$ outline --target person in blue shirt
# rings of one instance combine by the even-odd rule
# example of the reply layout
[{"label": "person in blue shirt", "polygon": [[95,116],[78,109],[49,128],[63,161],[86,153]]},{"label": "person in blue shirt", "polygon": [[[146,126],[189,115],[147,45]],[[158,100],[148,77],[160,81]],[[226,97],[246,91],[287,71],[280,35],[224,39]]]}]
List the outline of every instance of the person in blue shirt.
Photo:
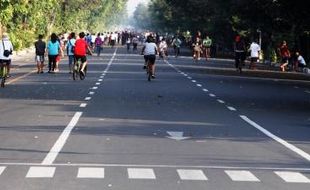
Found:
[{"label": "person in blue shirt", "polygon": [[74,32],[72,32],[69,37],[66,48],[67,49],[67,53],[69,61],[69,71],[70,75],[72,73],[74,58],[74,48],[76,40],[76,36]]},{"label": "person in blue shirt", "polygon": [[48,65],[49,69],[48,73],[50,73],[54,72],[56,65],[56,59],[60,52],[62,55],[62,50],[59,42],[58,39],[57,35],[54,33],[52,33],[50,41],[49,41],[47,46],[48,54],[48,61],[49,59]]}]

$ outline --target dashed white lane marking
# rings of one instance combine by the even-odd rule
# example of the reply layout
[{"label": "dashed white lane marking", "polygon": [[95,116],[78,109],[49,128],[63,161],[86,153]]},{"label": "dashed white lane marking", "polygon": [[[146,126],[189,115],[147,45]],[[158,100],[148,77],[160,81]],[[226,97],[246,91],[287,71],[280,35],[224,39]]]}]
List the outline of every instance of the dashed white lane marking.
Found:
[{"label": "dashed white lane marking", "polygon": [[207,89],[203,89],[204,92],[209,92],[209,90]]},{"label": "dashed white lane marking", "polygon": [[85,108],[87,105],[87,103],[81,103],[80,106],[81,108]]},{"label": "dashed white lane marking", "polygon": [[249,124],[266,135],[267,136],[271,138],[277,142],[281,144],[292,151],[296,153],[308,161],[310,161],[310,155],[304,151],[289,143],[284,140],[273,134],[256,123],[248,118],[247,116],[241,115],[240,116],[241,118]]},{"label": "dashed white lane marking", "polygon": [[211,97],[215,97],[217,96],[211,93],[208,95]]},{"label": "dashed white lane marking", "polygon": [[202,85],[200,84],[196,84],[197,87],[202,87]]},{"label": "dashed white lane marking", "polygon": [[153,169],[149,169],[145,168],[147,169],[135,168],[128,168],[127,171],[128,171],[128,175],[129,179],[156,179],[156,177]]},{"label": "dashed white lane marking", "polygon": [[102,82],[104,80],[102,79],[98,79],[99,82]]},{"label": "dashed white lane marking", "polygon": [[307,90],[304,92],[310,94],[310,91]]},{"label": "dashed white lane marking", "polygon": [[102,79],[105,77],[103,76],[98,77],[101,79]]},{"label": "dashed white lane marking", "polygon": [[234,107],[228,106],[226,107],[231,111],[237,111]]},{"label": "dashed white lane marking", "polygon": [[55,171],[56,168],[54,167],[30,167],[26,176],[26,178],[53,178]]},{"label": "dashed white lane marking", "polygon": [[96,87],[92,87],[93,90],[97,90],[99,88],[95,86]]},{"label": "dashed white lane marking", "polygon": [[85,100],[87,101],[91,100],[91,97],[86,97]]},{"label": "dashed white lane marking", "polygon": [[7,167],[0,167],[0,175],[3,173],[6,168]]},{"label": "dashed white lane marking", "polygon": [[225,103],[223,100],[217,99],[218,102],[222,104],[226,104]]},{"label": "dashed white lane marking", "polygon": [[96,92],[91,92],[93,91],[89,92],[89,95],[94,95],[95,93]]},{"label": "dashed white lane marking", "polygon": [[102,83],[97,82],[96,85],[100,85]]},{"label": "dashed white lane marking", "polygon": [[191,80],[193,78],[191,77],[186,77]]},{"label": "dashed white lane marking", "polygon": [[196,80],[192,80],[193,84],[194,83],[198,82]]},{"label": "dashed white lane marking", "polygon": [[94,178],[101,179],[105,177],[105,173],[104,168],[79,168],[78,171],[77,178]]},{"label": "dashed white lane marking", "polygon": [[230,170],[226,170],[225,172],[233,181],[256,182],[260,182],[260,180],[250,172],[248,171],[238,171]]},{"label": "dashed white lane marking", "polygon": [[53,163],[61,150],[66,142],[71,132],[75,126],[78,122],[80,117],[82,116],[82,112],[76,112],[70,122],[59,137],[58,139],[45,158],[42,162],[41,164],[44,165],[49,165],[53,164]]},{"label": "dashed white lane marking", "polygon": [[184,170],[178,169],[180,170],[177,170],[179,176],[181,180],[198,180],[205,181],[209,179],[205,176],[205,175],[202,170]]},{"label": "dashed white lane marking", "polygon": [[310,179],[300,173],[296,172],[284,172],[276,171],[278,172],[273,172],[281,178],[286,182],[291,183],[310,183]]}]

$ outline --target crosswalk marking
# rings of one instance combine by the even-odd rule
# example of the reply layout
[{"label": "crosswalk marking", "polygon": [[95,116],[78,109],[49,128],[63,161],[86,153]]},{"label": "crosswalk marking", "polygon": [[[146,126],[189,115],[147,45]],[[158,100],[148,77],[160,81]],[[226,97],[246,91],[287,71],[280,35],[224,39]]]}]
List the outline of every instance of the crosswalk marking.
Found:
[{"label": "crosswalk marking", "polygon": [[310,179],[300,173],[296,172],[288,172],[276,171],[278,172],[273,172],[281,178],[286,182],[291,183],[310,183]]},{"label": "crosswalk marking", "polygon": [[155,173],[154,173],[153,169],[143,168],[145,169],[137,168],[129,168],[127,169],[128,171],[128,175],[129,179],[156,179]]},{"label": "crosswalk marking", "polygon": [[250,172],[248,171],[240,171],[230,170],[226,170],[225,172],[233,181],[237,181],[252,182],[260,182],[260,180]]},{"label": "crosswalk marking", "polygon": [[182,169],[178,170],[177,171],[181,180],[203,180],[205,181],[209,179],[205,176],[205,175],[202,170],[180,170]]},{"label": "crosswalk marking", "polygon": [[55,171],[56,168],[54,167],[30,167],[26,176],[26,178],[53,178]]},{"label": "crosswalk marking", "polygon": [[105,175],[104,168],[79,168],[77,176],[77,178],[104,178]]},{"label": "crosswalk marking", "polygon": [[3,173],[6,168],[7,167],[0,167],[0,175]]}]

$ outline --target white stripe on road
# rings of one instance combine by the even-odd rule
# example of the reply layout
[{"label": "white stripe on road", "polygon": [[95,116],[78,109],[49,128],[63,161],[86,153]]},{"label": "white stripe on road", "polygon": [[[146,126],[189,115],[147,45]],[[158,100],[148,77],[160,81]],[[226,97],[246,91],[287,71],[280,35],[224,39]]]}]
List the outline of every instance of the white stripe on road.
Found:
[{"label": "white stripe on road", "polygon": [[0,167],[0,175],[3,173],[6,168],[7,167]]},{"label": "white stripe on road", "polygon": [[310,91],[307,90],[304,92],[310,94]]},{"label": "white stripe on road", "polygon": [[80,107],[85,108],[87,105],[87,103],[82,103],[81,102]]},{"label": "white stripe on road", "polygon": [[93,91],[89,92],[89,95],[94,95],[95,93],[96,92],[91,92]]},{"label": "white stripe on road", "polygon": [[226,103],[222,100],[218,99],[217,101],[222,104],[224,104]]},{"label": "white stripe on road", "polygon": [[26,176],[26,178],[53,178],[55,171],[56,168],[54,167],[30,167]]},{"label": "white stripe on road", "polygon": [[279,172],[273,172],[281,178],[286,182],[291,183],[310,183],[310,179],[300,173],[296,172],[283,172],[277,171]]},{"label": "white stripe on road", "polygon": [[41,164],[44,165],[49,165],[53,164],[53,163],[66,142],[71,132],[78,122],[80,117],[82,116],[82,112],[76,112],[70,122],[59,137],[58,139]]},{"label": "white stripe on road", "polygon": [[200,84],[196,84],[197,87],[202,87],[202,85]]},{"label": "white stripe on road", "polygon": [[271,138],[284,146],[292,151],[296,153],[307,160],[310,161],[310,155],[302,150],[291,144],[282,139],[275,135],[270,132],[259,125],[253,121],[251,120],[247,117],[243,115],[240,115],[241,118],[248,123],[263,133],[267,136]]},{"label": "white stripe on road", "polygon": [[156,177],[153,169],[149,169],[133,168],[128,168],[127,171],[128,171],[128,175],[129,179],[156,179]]},{"label": "white stripe on road", "polygon": [[205,176],[205,175],[202,170],[184,170],[178,169],[180,170],[177,170],[179,176],[181,180],[196,180],[205,181],[209,179]]},{"label": "white stripe on road", "polygon": [[211,97],[215,97],[217,96],[211,93],[208,95]]},{"label": "white stripe on road", "polygon": [[86,97],[85,100],[87,101],[91,100],[91,97]]},{"label": "white stripe on road", "polygon": [[95,86],[96,87],[92,87],[93,90],[95,90],[99,88]]},{"label": "white stripe on road", "polygon": [[96,178],[98,179],[102,178],[101,179],[105,177],[105,173],[104,168],[79,168],[77,176],[77,178]]},{"label": "white stripe on road", "polygon": [[98,79],[99,82],[102,82],[104,80],[102,79]]},{"label": "white stripe on road", "polygon": [[209,92],[209,90],[207,89],[203,89],[204,92]]},{"label": "white stripe on road", "polygon": [[97,82],[96,85],[100,85],[102,83]]},{"label": "white stripe on road", "polygon": [[252,182],[260,182],[260,180],[254,175],[250,172],[248,171],[238,171],[230,170],[226,170],[225,173],[234,181]]},{"label": "white stripe on road", "polygon": [[235,111],[237,110],[233,107],[229,106],[226,107],[231,111]]},{"label": "white stripe on road", "polygon": [[198,82],[196,80],[192,80],[193,84],[194,83]]}]

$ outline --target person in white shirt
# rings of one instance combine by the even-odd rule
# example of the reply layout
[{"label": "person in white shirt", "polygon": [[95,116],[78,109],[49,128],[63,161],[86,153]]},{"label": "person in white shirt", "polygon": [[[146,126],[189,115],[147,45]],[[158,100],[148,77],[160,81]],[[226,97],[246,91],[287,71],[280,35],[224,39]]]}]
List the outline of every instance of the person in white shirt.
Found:
[{"label": "person in white shirt", "polygon": [[250,46],[249,50],[251,53],[251,58],[250,67],[248,68],[252,69],[255,69],[255,64],[258,60],[259,58],[259,54],[261,50],[260,46],[259,46],[254,40]]},{"label": "person in white shirt", "polygon": [[160,57],[164,59],[165,59],[166,55],[167,57],[167,52],[168,46],[165,39],[166,38],[162,38],[162,39],[159,45],[159,49]]},{"label": "person in white shirt", "polygon": [[[0,65],[4,64],[7,68],[7,77],[10,77],[10,70],[12,54],[13,50],[13,46],[11,42],[7,33],[4,33],[2,36],[2,40],[0,42]],[[8,55],[4,55],[5,53],[5,51],[10,53]]]},{"label": "person in white shirt", "polygon": [[300,67],[301,69],[301,70],[307,66],[305,61],[302,55],[300,55],[300,54],[298,51],[294,54],[296,54],[296,57],[297,59],[294,66],[294,70],[297,71],[298,71]]},{"label": "person in white shirt", "polygon": [[[151,64],[152,68],[152,78],[155,78],[155,64],[156,56],[158,53],[158,49],[156,43],[155,45],[155,40],[152,36],[148,36],[147,40],[142,49],[142,50],[141,54],[144,55],[145,63],[147,63]],[[145,64],[144,69],[146,69],[146,65]]]}]

